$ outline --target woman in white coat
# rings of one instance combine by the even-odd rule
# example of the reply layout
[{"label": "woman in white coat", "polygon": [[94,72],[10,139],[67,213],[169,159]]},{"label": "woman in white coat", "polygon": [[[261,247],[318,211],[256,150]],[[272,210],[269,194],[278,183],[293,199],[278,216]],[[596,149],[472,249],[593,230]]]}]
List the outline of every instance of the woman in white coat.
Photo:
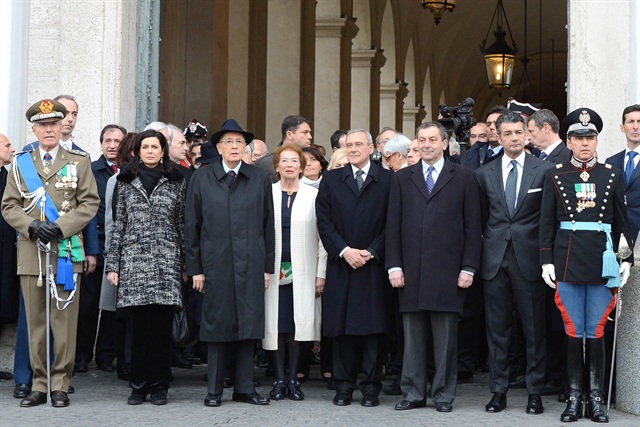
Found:
[{"label": "woman in white coat", "polygon": [[[265,337],[263,341],[263,349],[274,351],[274,363],[276,378],[269,396],[276,401],[288,397],[293,400],[303,400],[304,396],[296,376],[301,354],[302,342],[320,340],[321,308],[320,297],[324,289],[327,253],[324,249],[317,233],[315,209],[316,189],[299,182],[305,168],[305,156],[298,146],[287,144],[276,149],[273,158],[277,181],[273,186],[276,245],[275,268],[276,274],[271,275],[269,286],[265,293]],[[289,354],[289,378],[285,383],[285,347]]]}]

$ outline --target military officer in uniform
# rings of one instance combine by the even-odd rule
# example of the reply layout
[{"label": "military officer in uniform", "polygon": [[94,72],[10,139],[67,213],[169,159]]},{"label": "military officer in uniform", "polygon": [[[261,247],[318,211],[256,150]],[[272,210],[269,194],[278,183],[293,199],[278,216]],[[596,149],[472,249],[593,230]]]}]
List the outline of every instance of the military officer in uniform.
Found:
[{"label": "military officer in uniform", "polygon": [[[595,422],[609,422],[603,399],[605,364],[604,324],[615,305],[615,289],[624,285],[628,278],[633,256],[626,257],[619,267],[614,251],[624,239],[631,243],[624,198],[624,178],[620,170],[609,165],[598,163],[596,158],[597,138],[602,129],[602,120],[596,112],[588,108],[579,108],[568,115],[562,122],[562,134],[573,154],[568,164],[559,164],[547,172],[543,193],[540,224],[540,258],[543,278],[548,285],[556,290],[555,301],[562,314],[567,340],[568,376],[570,396],[561,418],[562,422],[575,422],[582,416],[583,393],[587,395],[586,416]],[[587,366],[583,365],[583,339],[586,335]],[[588,369],[589,384],[583,384],[584,368]]]},{"label": "military officer in uniform", "polygon": [[29,340],[30,361],[33,371],[33,384],[31,393],[19,403],[24,407],[36,406],[46,402],[47,385],[46,358],[46,334],[45,313],[46,293],[49,289],[46,277],[49,270],[45,264],[47,243],[51,244],[51,269],[57,282],[64,286],[53,286],[56,292],[51,300],[50,326],[54,336],[53,363],[51,367],[51,399],[53,407],[64,407],[70,405],[67,393],[73,370],[76,341],[78,306],[79,290],[84,258],[81,231],[96,214],[100,202],[88,155],[83,152],[65,149],[59,144],[63,118],[68,114],[64,104],[45,98],[31,106],[25,113],[39,142],[38,147],[15,156],[2,203],[2,213],[6,221],[19,232],[18,243],[18,268],[25,305]]}]

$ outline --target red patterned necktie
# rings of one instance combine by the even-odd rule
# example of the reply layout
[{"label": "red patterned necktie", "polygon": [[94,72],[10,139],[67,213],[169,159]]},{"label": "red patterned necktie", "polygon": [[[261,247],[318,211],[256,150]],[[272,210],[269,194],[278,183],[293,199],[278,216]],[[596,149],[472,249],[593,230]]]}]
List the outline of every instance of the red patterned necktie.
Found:
[{"label": "red patterned necktie", "polygon": [[117,174],[118,172],[118,166],[115,164],[111,164],[110,166],[112,171],[113,171],[114,174]]}]

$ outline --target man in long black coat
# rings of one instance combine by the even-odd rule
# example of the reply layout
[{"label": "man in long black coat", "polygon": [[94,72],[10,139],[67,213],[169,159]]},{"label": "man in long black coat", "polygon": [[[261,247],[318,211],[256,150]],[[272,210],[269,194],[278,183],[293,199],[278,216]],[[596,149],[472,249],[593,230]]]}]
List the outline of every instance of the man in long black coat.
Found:
[{"label": "man in long black coat", "polygon": [[[399,299],[405,334],[405,343],[401,386],[404,399],[395,406],[396,410],[412,409],[426,404],[427,354],[433,351],[435,358],[435,373],[432,383],[432,397],[438,411],[449,412],[456,394],[458,317],[463,309],[465,290],[473,283],[473,275],[479,270],[481,245],[480,200],[478,183],[471,169],[452,163],[443,157],[447,142],[445,129],[438,122],[426,122],[418,128],[418,143],[421,149],[422,161],[397,173],[393,179],[390,193],[386,235],[386,264],[391,284],[399,289]],[[433,343],[426,342],[430,332],[433,336]]]},{"label": "man in long black coat", "polygon": [[[373,143],[369,131],[353,130],[347,134],[346,144],[349,166],[326,173],[321,182],[316,202],[316,212],[320,237],[328,253],[327,274],[323,305],[323,336],[333,338],[333,382],[337,392],[333,402],[339,406],[350,405],[356,385],[356,377],[361,366],[366,378],[359,384],[363,397],[361,404],[368,407],[377,406],[381,386],[381,371],[384,354],[382,343],[387,330],[387,312],[391,288],[384,269],[385,241],[384,235],[389,189],[393,174],[371,163],[369,157],[373,151]],[[362,350],[362,361],[357,359]]]},{"label": "man in long black coat", "polygon": [[220,406],[226,358],[235,356],[236,366],[233,400],[262,405],[270,402],[255,392],[253,384],[253,362],[254,340],[264,338],[264,291],[269,279],[269,273],[274,273],[275,251],[275,235],[271,180],[266,172],[241,161],[245,146],[253,139],[253,134],[244,130],[232,119],[226,121],[219,131],[212,135],[222,158],[210,165],[203,166],[195,172],[189,184],[185,222],[187,275],[193,276],[194,289],[204,293],[200,339],[208,344],[208,393],[204,404],[208,406]]}]

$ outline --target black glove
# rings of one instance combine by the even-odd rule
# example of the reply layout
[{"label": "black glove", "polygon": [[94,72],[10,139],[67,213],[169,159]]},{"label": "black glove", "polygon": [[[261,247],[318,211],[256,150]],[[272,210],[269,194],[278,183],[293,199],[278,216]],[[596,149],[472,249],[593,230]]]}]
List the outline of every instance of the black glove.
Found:
[{"label": "black glove", "polygon": [[33,220],[29,226],[28,231],[30,240],[31,239],[35,239],[39,237],[40,237],[40,229],[45,223],[45,222],[38,220]]},{"label": "black glove", "polygon": [[58,225],[54,222],[45,222],[38,220],[34,220],[29,226],[29,234],[32,239],[36,237],[40,239],[45,244],[51,241],[62,237],[62,233]]}]

